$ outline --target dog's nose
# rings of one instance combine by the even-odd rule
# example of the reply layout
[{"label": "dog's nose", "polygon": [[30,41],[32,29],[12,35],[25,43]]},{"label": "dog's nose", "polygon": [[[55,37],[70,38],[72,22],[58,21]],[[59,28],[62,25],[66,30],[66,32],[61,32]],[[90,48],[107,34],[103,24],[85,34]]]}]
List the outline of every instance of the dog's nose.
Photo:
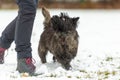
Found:
[{"label": "dog's nose", "polygon": [[66,64],[65,66],[64,64],[64,68],[67,70],[72,70],[72,68],[70,64]]},{"label": "dog's nose", "polygon": [[62,18],[63,21],[65,21],[65,18]]}]

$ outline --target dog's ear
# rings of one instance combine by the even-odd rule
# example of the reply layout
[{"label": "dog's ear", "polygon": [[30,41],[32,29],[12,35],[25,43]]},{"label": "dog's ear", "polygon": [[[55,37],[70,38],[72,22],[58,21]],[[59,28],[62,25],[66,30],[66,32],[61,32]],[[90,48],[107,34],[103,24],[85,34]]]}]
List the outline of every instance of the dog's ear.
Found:
[{"label": "dog's ear", "polygon": [[73,24],[76,25],[78,20],[79,20],[79,17],[74,17],[73,19],[72,17]]}]

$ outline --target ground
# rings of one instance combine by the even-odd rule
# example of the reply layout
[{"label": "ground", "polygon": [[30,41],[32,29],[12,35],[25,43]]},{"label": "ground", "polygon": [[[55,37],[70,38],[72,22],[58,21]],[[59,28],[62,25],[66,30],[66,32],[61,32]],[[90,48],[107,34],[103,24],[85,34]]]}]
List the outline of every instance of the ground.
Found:
[{"label": "ground", "polygon": [[[76,79],[83,80],[120,80],[120,35],[119,37],[120,31],[120,14],[119,16],[120,10],[85,10],[79,9],[75,10],[67,9],[50,9],[50,13],[53,15],[56,14],[60,14],[60,12],[65,12],[69,14],[69,16],[73,17],[77,17],[79,16],[80,18],[77,30],[80,36],[79,39],[79,46],[77,56],[73,59],[71,63],[72,67],[72,70],[67,71],[63,69],[59,63],[53,63],[51,54],[48,54],[47,59],[48,63],[44,64],[42,64],[38,56],[38,54],[37,49],[40,36],[43,30],[43,17],[41,13],[41,9],[38,9],[34,25],[31,42],[33,51],[32,50],[33,55],[33,59],[34,58],[36,62],[35,64],[37,68],[36,69],[36,73],[38,73],[41,75],[30,77],[32,76],[26,77],[25,76],[27,75],[23,74],[19,74],[16,70],[16,63],[17,65],[16,57],[16,53],[14,49],[15,48],[15,44],[14,43],[10,46],[12,47],[6,51],[5,58],[5,63],[1,65],[0,66],[0,79],[7,80],[23,80],[27,79],[32,80],[59,80],[63,79],[66,80],[78,80]],[[17,10],[0,10],[0,35],[4,29],[11,20],[15,18],[17,14]]]}]

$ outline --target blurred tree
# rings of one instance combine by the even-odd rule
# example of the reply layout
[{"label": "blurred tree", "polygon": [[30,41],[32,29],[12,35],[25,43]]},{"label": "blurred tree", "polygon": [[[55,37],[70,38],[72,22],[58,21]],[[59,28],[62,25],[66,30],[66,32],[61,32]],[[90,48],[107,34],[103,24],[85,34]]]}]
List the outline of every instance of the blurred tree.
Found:
[{"label": "blurred tree", "polygon": [[83,3],[87,0],[80,0],[81,3]]},{"label": "blurred tree", "polygon": [[1,0],[1,2],[6,3],[12,3],[16,1],[14,0]]}]

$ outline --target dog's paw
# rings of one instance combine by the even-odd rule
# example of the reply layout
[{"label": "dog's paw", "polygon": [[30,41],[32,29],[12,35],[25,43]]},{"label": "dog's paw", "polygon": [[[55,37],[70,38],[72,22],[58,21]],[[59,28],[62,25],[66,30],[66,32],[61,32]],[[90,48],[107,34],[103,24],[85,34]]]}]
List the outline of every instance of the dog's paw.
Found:
[{"label": "dog's paw", "polygon": [[67,70],[72,70],[72,69],[71,65],[64,65],[63,68]]}]

